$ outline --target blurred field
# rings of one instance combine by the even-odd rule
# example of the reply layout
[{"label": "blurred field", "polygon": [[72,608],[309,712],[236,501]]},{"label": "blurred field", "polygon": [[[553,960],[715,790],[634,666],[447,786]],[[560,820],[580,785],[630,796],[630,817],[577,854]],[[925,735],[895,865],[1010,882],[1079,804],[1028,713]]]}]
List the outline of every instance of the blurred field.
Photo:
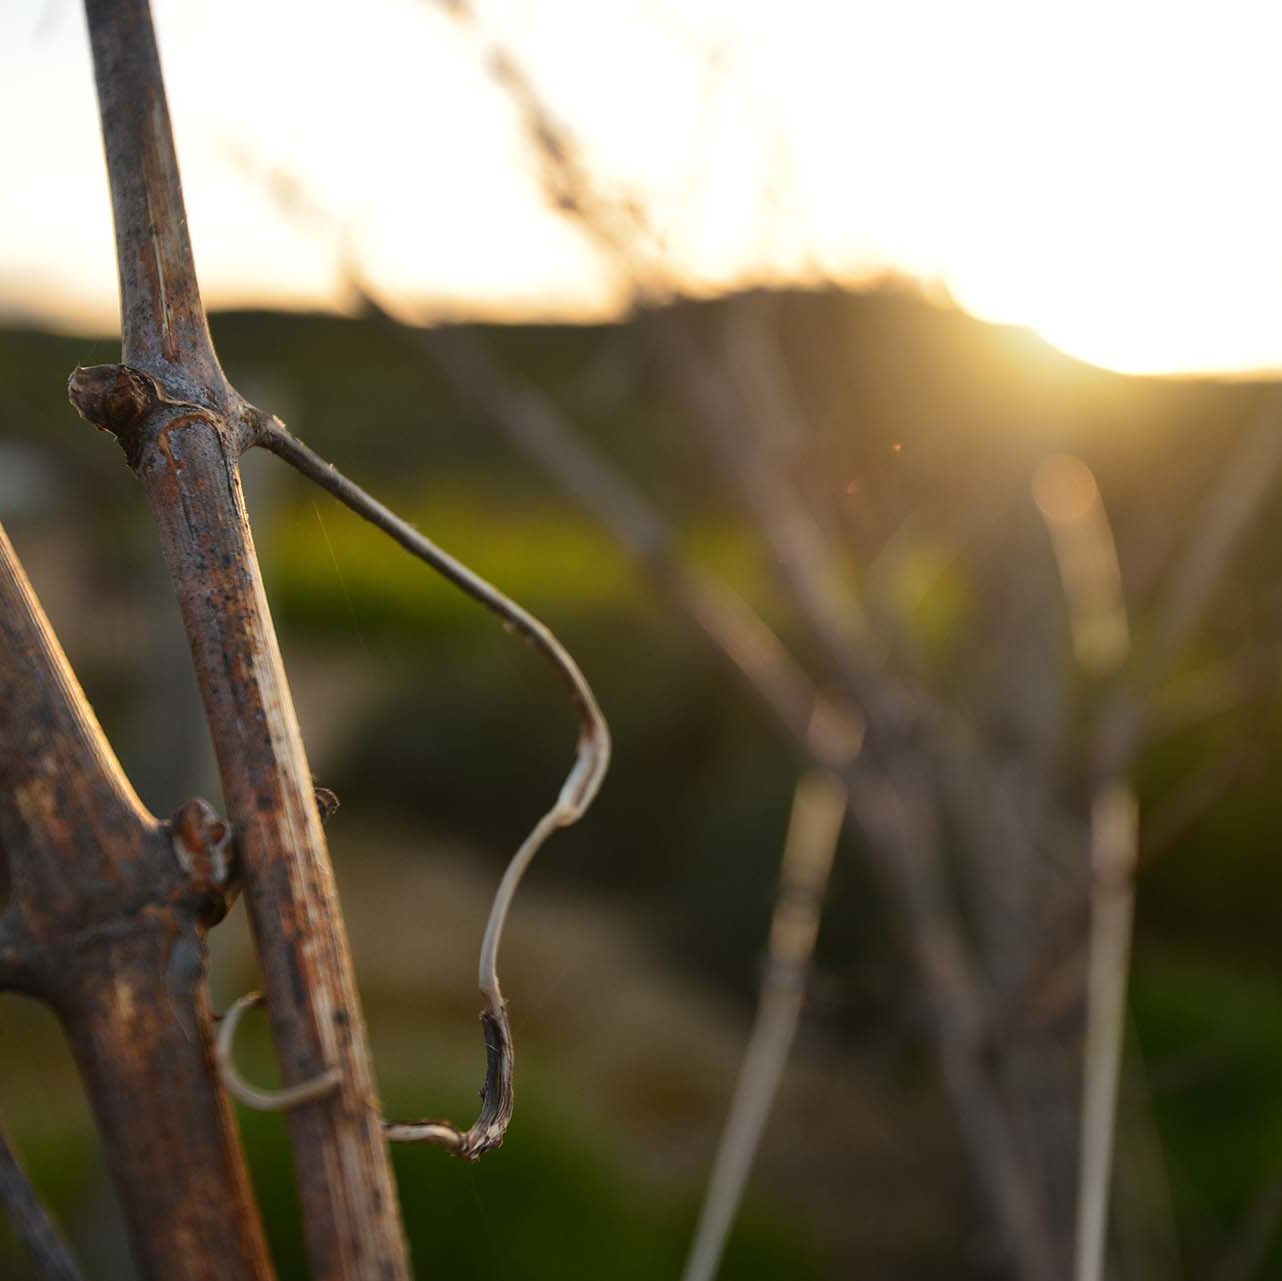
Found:
[{"label": "blurred field", "polygon": [[[281,413],[313,446],[551,623],[593,679],[618,741],[614,773],[588,822],[548,846],[519,901],[503,957],[519,1052],[518,1117],[504,1150],[470,1169],[430,1149],[396,1153],[414,1252],[423,1276],[652,1278],[677,1274],[745,1038],[796,765],[766,722],[596,528],[455,404],[415,353],[372,323],[310,316],[223,315],[212,326],[230,375],[248,396]],[[482,1067],[474,968],[487,899],[506,857],[555,792],[573,750],[574,719],[536,659],[468,601],[269,459],[252,459],[247,489],[316,778],[344,800],[330,828],[388,1113],[470,1119]],[[938,682],[982,666],[985,619],[1018,605],[1054,629],[1063,618],[1034,591],[1005,597],[961,556],[956,529],[1033,561],[1049,555],[1030,516],[1026,474],[1041,455],[1071,449],[1095,469],[1119,535],[1125,577],[1140,602],[1200,483],[1264,399],[1260,386],[1136,381],[1079,366],[1032,339],[892,294],[796,296],[787,303],[795,357],[813,371],[834,487],[854,535],[879,520],[899,533],[863,586],[899,603]],[[1232,786],[1171,838],[1142,876],[1116,1214],[1129,1277],[1211,1277],[1282,1179],[1282,988],[1278,985],[1281,819],[1271,778],[1282,746],[1277,660],[1282,637],[1282,504],[1275,500],[1219,594],[1213,624],[1180,681],[1186,692],[1248,654],[1253,692],[1167,734],[1141,764],[1144,811],[1160,818],[1192,775],[1231,759]],[[803,1033],[724,1278],[979,1278],[991,1273],[955,1134],[920,1046],[921,1019],[853,840],[840,856]],[[62,392],[72,366],[116,359],[115,341],[0,332],[0,512],[115,746],[147,802],[163,814],[192,792],[218,797],[183,647],[141,500],[113,444],[76,419]],[[629,326],[486,331],[503,366],[535,379],[674,516],[683,545],[789,631],[768,571],[719,474],[675,413]],[[0,1108],[96,1279],[130,1276],[92,1128],[50,1017],[22,1003],[0,1005]],[[281,1122],[245,1115],[245,1134],[285,1279],[303,1276]],[[214,993],[221,1004],[255,983],[240,909],[215,935]],[[255,1026],[241,1055],[248,1073],[270,1080],[267,1044]],[[25,1279],[25,1261],[0,1237],[0,1275]],[[1263,1267],[1282,1267],[1274,1238]]]}]

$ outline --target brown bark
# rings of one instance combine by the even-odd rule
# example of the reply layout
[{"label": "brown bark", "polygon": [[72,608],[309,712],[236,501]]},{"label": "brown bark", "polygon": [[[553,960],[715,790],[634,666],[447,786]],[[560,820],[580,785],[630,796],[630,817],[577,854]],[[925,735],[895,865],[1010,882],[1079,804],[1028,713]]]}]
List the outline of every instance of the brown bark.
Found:
[{"label": "brown bark", "polygon": [[[338,1279],[407,1276],[402,1235],[347,941],[308,768],[254,552],[237,469],[239,428],[203,410],[167,404],[158,392],[138,420],[109,420],[128,449],[153,510],[187,630],[231,819],[236,829],[242,881],[259,955],[282,1075],[287,1084],[298,1084],[337,1066],[343,1078],[336,1094],[291,1111],[290,1124],[314,1275]],[[73,397],[90,418],[103,412],[102,403],[79,393],[93,379],[73,377]]]},{"label": "brown bark", "polygon": [[123,366],[75,373],[70,388],[73,401],[89,420],[117,435],[149,498],[190,641],[229,812],[282,1075],[292,1085],[335,1067],[342,1076],[336,1093],[291,1112],[291,1135],[313,1275],[319,1281],[395,1280],[410,1275],[345,931],[309,772],[255,556],[240,485],[237,459],[252,439],[251,412],[223,375],[212,347],[196,280],[160,69],[146,0],[86,0],[113,201],[122,296]]},{"label": "brown bark", "polygon": [[78,1059],[105,1143],[109,1165],[127,1215],[133,1247],[144,1276],[176,1281],[268,1281],[272,1274],[230,1112],[218,1084],[212,1053],[212,1021],[204,993],[205,927],[224,912],[227,878],[218,859],[204,858],[227,833],[201,801],[184,806],[176,825],[160,823],[140,805],[100,731],[4,534],[0,529],[0,841],[9,861],[12,901],[0,925],[0,986],[21,989],[50,1003],[61,1018]]},{"label": "brown bark", "polygon": [[85,0],[113,207],[122,310],[122,343],[125,362],[149,370],[163,382],[199,399],[217,399],[227,388],[213,348],[195,274],[177,161],[148,0]]}]

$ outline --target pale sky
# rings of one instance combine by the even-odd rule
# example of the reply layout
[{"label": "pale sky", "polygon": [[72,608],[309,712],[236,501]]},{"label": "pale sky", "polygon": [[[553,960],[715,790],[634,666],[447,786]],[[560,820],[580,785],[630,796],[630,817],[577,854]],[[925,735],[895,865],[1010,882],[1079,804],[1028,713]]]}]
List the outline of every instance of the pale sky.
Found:
[{"label": "pale sky", "polygon": [[[1282,370],[1282,7],[1270,2],[959,0],[490,0],[476,4],[482,27],[515,55],[583,147],[604,187],[633,196],[662,233],[672,274],[699,291],[750,281],[855,283],[886,272],[915,277],[983,317],[1030,325],[1063,349],[1100,364],[1146,372]],[[386,300],[415,315],[607,316],[624,298],[614,266],[541,202],[536,165],[510,101],[486,71],[483,40],[426,0],[153,0],[202,285],[208,304],[343,307],[344,252]],[[111,328],[117,302],[111,226],[83,17],[75,0],[4,0],[0,19],[0,314],[67,327]],[[294,178],[315,215],[289,214],[271,191],[270,174]]]}]

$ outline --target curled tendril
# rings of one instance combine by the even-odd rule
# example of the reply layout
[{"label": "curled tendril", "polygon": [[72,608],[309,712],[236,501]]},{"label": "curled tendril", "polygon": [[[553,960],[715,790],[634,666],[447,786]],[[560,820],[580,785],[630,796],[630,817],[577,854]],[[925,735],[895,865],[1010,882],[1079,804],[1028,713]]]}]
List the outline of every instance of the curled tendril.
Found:
[{"label": "curled tendril", "polygon": [[[610,762],[609,729],[591,688],[574,659],[545,625],[349,480],[290,433],[278,418],[255,411],[255,440],[388,535],[502,620],[505,626],[522,636],[549,661],[570,693],[580,724],[576,758],[553,807],[540,819],[510,861],[494,897],[481,946],[477,983],[486,1005],[481,1014],[487,1063],[480,1115],[466,1131],[444,1121],[384,1122],[389,1141],[433,1143],[471,1161],[501,1144],[512,1116],[514,1055],[511,1031],[497,972],[497,954],[513,897],[530,862],[554,831],[578,821],[597,794]],[[260,999],[256,994],[239,999],[228,1012],[219,1035],[219,1063],[229,1091],[248,1106],[280,1110],[322,1097],[337,1087],[334,1068],[311,1081],[276,1092],[258,1090],[239,1077],[231,1060],[231,1043],[242,1012]]]},{"label": "curled tendril", "polygon": [[264,998],[260,992],[251,992],[236,999],[223,1016],[220,1024],[216,1046],[217,1061],[223,1084],[230,1094],[248,1107],[261,1111],[283,1111],[327,1097],[336,1092],[341,1082],[341,1072],[335,1067],[329,1068],[310,1080],[277,1090],[262,1089],[246,1081],[235,1066],[233,1056],[234,1039],[242,1018],[249,1009],[262,1004]]}]

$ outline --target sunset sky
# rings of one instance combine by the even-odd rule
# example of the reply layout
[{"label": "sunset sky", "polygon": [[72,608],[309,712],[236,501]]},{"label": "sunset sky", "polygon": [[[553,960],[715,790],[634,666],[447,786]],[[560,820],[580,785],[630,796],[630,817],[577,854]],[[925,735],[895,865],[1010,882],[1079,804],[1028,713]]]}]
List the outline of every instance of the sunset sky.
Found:
[{"label": "sunset sky", "polygon": [[[345,254],[386,299],[413,314],[586,317],[611,314],[626,298],[616,267],[541,201],[536,165],[511,102],[486,69],[486,39],[496,39],[522,62],[547,104],[579,140],[602,186],[635,199],[664,240],[666,267],[681,286],[703,292],[746,282],[864,281],[888,273],[912,277],[984,318],[1030,325],[1066,352],[1135,372],[1282,369],[1282,79],[1276,71],[1282,16],[1276,3],[1037,3],[1032,0],[848,3],[825,0],[490,0],[470,27],[427,0],[154,0],[198,263],[210,305],[342,306]],[[67,327],[111,327],[116,293],[110,221],[83,18],[74,0],[6,0],[0,21],[0,314]],[[285,178],[303,199],[291,214],[274,192]]]}]

